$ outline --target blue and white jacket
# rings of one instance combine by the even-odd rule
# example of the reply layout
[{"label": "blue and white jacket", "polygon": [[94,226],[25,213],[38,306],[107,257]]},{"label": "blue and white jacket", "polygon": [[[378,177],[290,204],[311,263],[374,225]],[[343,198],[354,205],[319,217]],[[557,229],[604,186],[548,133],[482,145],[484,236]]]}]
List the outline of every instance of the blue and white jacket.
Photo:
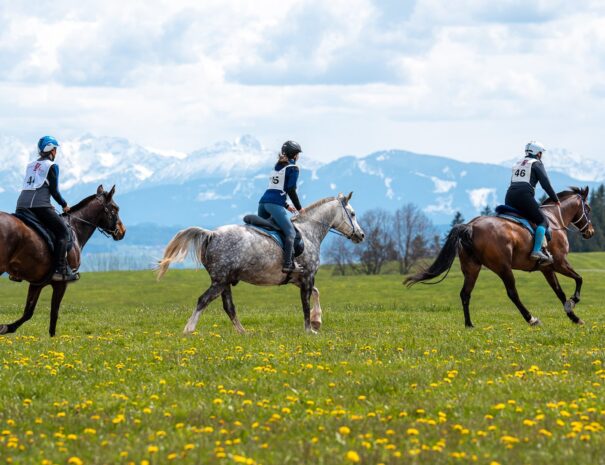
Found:
[{"label": "blue and white jacket", "polygon": [[294,160],[290,160],[287,162],[279,162],[275,165],[274,170],[270,175],[268,187],[258,203],[268,203],[275,204],[286,207],[286,195],[290,198],[297,211],[302,209],[296,190],[299,173],[299,169]]}]

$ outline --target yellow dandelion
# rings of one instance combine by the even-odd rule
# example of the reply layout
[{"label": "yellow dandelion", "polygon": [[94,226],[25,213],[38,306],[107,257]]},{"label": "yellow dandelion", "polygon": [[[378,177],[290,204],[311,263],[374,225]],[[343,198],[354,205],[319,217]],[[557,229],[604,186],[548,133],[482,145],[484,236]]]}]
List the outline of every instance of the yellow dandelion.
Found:
[{"label": "yellow dandelion", "polygon": [[357,463],[359,463],[361,460],[359,454],[355,451],[348,451],[345,456],[346,460],[350,462]]},{"label": "yellow dandelion", "polygon": [[349,435],[351,431],[349,427],[345,426],[340,426],[338,430],[341,435]]},{"label": "yellow dandelion", "polygon": [[74,456],[73,456],[68,459],[68,464],[73,465],[83,465],[84,462],[78,457]]}]

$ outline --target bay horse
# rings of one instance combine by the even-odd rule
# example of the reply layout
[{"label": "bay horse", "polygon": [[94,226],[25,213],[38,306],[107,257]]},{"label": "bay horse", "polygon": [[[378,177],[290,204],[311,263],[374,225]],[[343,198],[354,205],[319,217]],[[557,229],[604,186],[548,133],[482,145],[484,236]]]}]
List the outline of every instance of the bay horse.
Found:
[{"label": "bay horse", "polygon": [[[547,200],[541,205],[552,232],[552,238],[547,247],[554,260],[550,265],[540,266],[529,258],[533,243],[532,236],[523,226],[505,219],[494,216],[480,216],[465,224],[455,225],[449,233],[442,249],[435,260],[427,269],[407,278],[404,282],[408,287],[437,277],[450,269],[456,256],[459,256],[461,269],[464,276],[464,283],[460,293],[466,327],[473,327],[470,316],[469,307],[471,294],[482,266],[487,267],[499,276],[503,282],[508,296],[518,309],[525,320],[531,325],[540,325],[540,320],[532,315],[522,303],[517,292],[513,269],[530,272],[539,269],[563,305],[565,312],[572,322],[579,324],[584,323],[574,312],[574,307],[580,300],[582,278],[573,268],[567,259],[569,244],[566,233],[569,225],[573,224],[587,240],[595,234],[591,219],[591,208],[587,202],[589,188],[572,187],[570,191],[565,191],[558,194],[561,204],[560,210],[551,200]],[[568,300],[559,283],[556,272],[575,280],[576,287],[573,295]]]},{"label": "bay horse", "polygon": [[[199,297],[197,306],[183,331],[186,335],[194,331],[202,311],[218,296],[222,297],[223,308],[240,334],[245,332],[236,314],[231,287],[241,281],[256,285],[279,285],[291,283],[300,288],[305,330],[315,334],[321,325],[321,309],[319,301],[319,290],[313,285],[320,261],[320,245],[330,230],[334,229],[355,243],[363,241],[365,234],[357,222],[356,215],[349,202],[352,194],[345,196],[329,197],[314,203],[305,209],[305,213],[291,219],[304,239],[304,251],[296,260],[304,268],[302,273],[282,274],[282,248],[271,238],[259,233],[254,227],[242,225],[227,225],[211,231],[196,227],[191,227],[177,233],[167,246],[157,271],[158,280],[165,274],[172,262],[182,261],[191,249],[196,261],[206,268],[211,278],[211,286]],[[310,312],[310,299],[312,295],[314,300],[314,310]]]},{"label": "bay horse", "polygon": [[[12,215],[0,211],[0,242],[3,246],[0,250],[0,275],[7,271],[14,280],[24,280],[30,283],[24,312],[21,318],[9,324],[0,324],[0,335],[16,332],[21,325],[32,318],[38,299],[43,288],[50,284],[53,288],[51,307],[49,333],[51,337],[55,336],[60,305],[67,287],[67,282],[49,281],[53,269],[52,256],[46,243],[38,234],[19,219]],[[95,231],[97,229],[117,241],[123,239],[126,230],[119,216],[119,208],[113,200],[115,185],[109,192],[105,192],[101,184],[96,193],[84,199],[72,208],[69,213],[61,215],[67,218],[73,233],[74,243],[68,255],[68,261],[72,269],[76,270],[80,267],[82,249]]]}]

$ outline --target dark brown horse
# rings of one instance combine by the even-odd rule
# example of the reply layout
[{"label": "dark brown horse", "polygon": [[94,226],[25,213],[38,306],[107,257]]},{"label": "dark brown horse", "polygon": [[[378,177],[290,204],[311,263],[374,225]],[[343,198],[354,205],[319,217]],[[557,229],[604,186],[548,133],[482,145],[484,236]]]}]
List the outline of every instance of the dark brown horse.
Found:
[{"label": "dark brown horse", "polygon": [[[528,271],[540,270],[563,305],[568,316],[574,323],[583,324],[573,311],[574,307],[580,300],[582,278],[572,267],[568,261],[569,245],[566,233],[567,228],[571,223],[580,231],[585,239],[592,238],[594,231],[591,221],[591,209],[587,202],[589,188],[575,188],[558,194],[561,204],[560,209],[550,200],[544,202],[541,208],[547,219],[552,232],[552,238],[547,247],[554,260],[553,264],[540,267],[529,257],[533,243],[530,233],[522,226],[508,220],[492,216],[481,216],[466,224],[457,225],[452,228],[441,251],[433,264],[429,268],[406,279],[404,283],[409,286],[435,278],[450,269],[456,256],[460,258],[461,269],[464,275],[464,282],[460,295],[464,312],[465,326],[472,327],[469,309],[470,297],[482,266],[489,268],[502,279],[509,297],[517,307],[526,321],[531,325],[541,324],[539,319],[532,316],[520,300],[515,284],[513,269]],[[575,280],[576,286],[573,296],[567,300],[555,273],[559,273]]]},{"label": "dark brown horse", "polygon": [[[7,272],[16,280],[25,280],[30,283],[24,313],[21,318],[8,325],[0,324],[0,335],[15,332],[21,325],[32,317],[42,289],[49,284],[53,287],[49,333],[51,337],[55,335],[60,305],[68,283],[48,281],[52,270],[52,257],[44,240],[35,232],[14,216],[0,212],[0,274]],[[126,231],[119,217],[119,208],[113,200],[115,185],[109,192],[105,192],[102,185],[97,188],[97,193],[86,198],[72,208],[67,217],[74,235],[74,245],[68,255],[68,261],[73,270],[79,269],[82,249],[97,228],[115,240],[122,240]]]}]

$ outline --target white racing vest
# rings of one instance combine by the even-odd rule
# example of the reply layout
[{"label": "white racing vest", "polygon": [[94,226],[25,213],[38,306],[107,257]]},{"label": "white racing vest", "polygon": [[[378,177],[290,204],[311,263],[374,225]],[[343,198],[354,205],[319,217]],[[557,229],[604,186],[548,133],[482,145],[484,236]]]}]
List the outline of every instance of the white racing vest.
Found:
[{"label": "white racing vest", "polygon": [[22,188],[22,190],[36,190],[43,186],[46,181],[47,183],[47,177],[50,169],[54,164],[51,160],[47,159],[33,161],[27,165],[26,172]]},{"label": "white racing vest", "polygon": [[530,183],[532,164],[539,160],[532,158],[525,158],[520,160],[513,166],[512,171],[511,183],[516,182],[523,182]]},{"label": "white racing vest", "polygon": [[285,195],[285,191],[284,189],[285,185],[286,171],[289,168],[294,167],[294,165],[288,165],[278,171],[273,171],[270,176],[269,181],[268,189],[278,190],[281,191],[282,195]]}]

